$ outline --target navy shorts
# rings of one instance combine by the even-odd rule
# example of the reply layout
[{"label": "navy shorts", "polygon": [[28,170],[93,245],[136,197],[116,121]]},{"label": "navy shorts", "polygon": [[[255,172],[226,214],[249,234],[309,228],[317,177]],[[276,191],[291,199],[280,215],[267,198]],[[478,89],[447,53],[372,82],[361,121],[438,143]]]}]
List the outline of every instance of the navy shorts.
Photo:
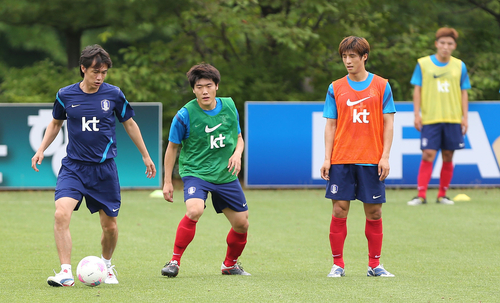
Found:
[{"label": "navy shorts", "polygon": [[120,187],[116,165],[114,159],[109,159],[102,163],[91,163],[71,160],[66,157],[62,161],[62,165],[58,175],[55,193],[55,199],[57,200],[61,198],[68,197],[75,199],[79,201],[74,211],[78,210],[84,197],[85,197],[87,207],[92,214],[102,209],[109,217],[117,217],[121,203]]},{"label": "navy shorts", "polygon": [[351,164],[335,164],[331,166],[329,173],[330,180],[327,182],[326,193],[325,197],[331,199],[349,201],[357,199],[365,203],[372,203],[377,204],[386,202],[385,189],[385,182],[379,180],[378,169],[377,165],[371,166]]},{"label": "navy shorts", "polygon": [[464,137],[462,133],[461,124],[443,123],[438,123],[436,124],[430,124],[422,126],[421,135],[421,150],[427,149],[436,150],[454,150],[463,149],[465,145],[464,142]]},{"label": "navy shorts", "polygon": [[184,201],[194,198],[198,198],[206,201],[209,191],[211,194],[213,207],[217,213],[222,213],[222,210],[228,207],[237,212],[243,212],[248,210],[247,202],[240,183],[238,179],[229,183],[219,184],[208,182],[196,177],[191,176],[187,176],[182,178],[184,185]]}]

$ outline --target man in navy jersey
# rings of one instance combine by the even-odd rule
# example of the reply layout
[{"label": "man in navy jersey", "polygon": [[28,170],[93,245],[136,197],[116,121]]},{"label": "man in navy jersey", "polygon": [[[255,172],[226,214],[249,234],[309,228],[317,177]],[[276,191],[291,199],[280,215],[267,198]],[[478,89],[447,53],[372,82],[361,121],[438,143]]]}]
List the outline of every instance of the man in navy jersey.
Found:
[{"label": "man in navy jersey", "polygon": [[103,82],[112,63],[109,55],[99,44],[85,47],[81,54],[80,63],[82,81],[60,89],[57,93],[53,108],[53,119],[48,126],[40,146],[32,160],[32,168],[38,172],[37,164],[41,164],[44,157],[43,153],[57,136],[65,120],[67,120],[68,141],[67,156],[63,158],[57,181],[55,193],[55,219],[54,230],[55,240],[62,271],[47,279],[49,286],[74,286],[74,280],[71,268],[71,256],[72,242],[69,228],[72,212],[78,210],[84,196],[87,207],[91,213],[99,212],[101,226],[103,231],[101,236],[102,258],[107,266],[108,274],[105,284],[118,284],[114,268],[111,264],[111,258],[116,246],[118,237],[117,218],[121,203],[120,187],[116,165],[113,159],[117,156],[115,125],[115,115],[141,153],[146,169],[146,177],[153,178],[156,174],[156,169],[144,143],[140,130],[133,118],[135,114],[132,108],[119,88]]},{"label": "man in navy jersey", "polygon": [[184,184],[184,199],[187,211],[184,217],[180,221],[176,234],[172,258],[167,263],[161,271],[163,276],[174,277],[178,275],[181,258],[185,250],[195,236],[196,225],[205,210],[205,202],[210,191],[213,205],[217,213],[223,213],[231,224],[231,228],[226,238],[227,246],[226,256],[221,266],[222,275],[250,275],[237,264],[238,257],[242,254],[247,242],[248,218],[248,206],[242,189],[237,176],[241,168],[241,160],[244,144],[239,123],[239,116],[233,100],[227,97],[216,97],[221,75],[216,68],[209,64],[202,63],[194,66],[187,73],[187,77],[196,97],[181,108],[173,119],[169,136],[169,141],[164,160],[165,172],[163,194],[166,201],[173,202],[173,193],[172,174],[179,148],[179,172]]}]

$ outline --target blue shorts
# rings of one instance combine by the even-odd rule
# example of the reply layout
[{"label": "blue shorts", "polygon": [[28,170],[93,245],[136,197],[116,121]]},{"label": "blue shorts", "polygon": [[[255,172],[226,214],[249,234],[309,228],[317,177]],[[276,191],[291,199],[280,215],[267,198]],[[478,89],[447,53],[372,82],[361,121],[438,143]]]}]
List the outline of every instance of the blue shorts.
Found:
[{"label": "blue shorts", "polygon": [[357,199],[365,203],[370,203],[377,204],[386,202],[385,189],[385,182],[379,180],[378,169],[377,165],[371,166],[351,164],[335,164],[331,166],[329,173],[330,180],[327,182],[326,193],[325,197],[331,199],[349,201]]},{"label": "blue shorts", "polygon": [[464,137],[462,133],[461,124],[443,123],[438,123],[436,124],[430,124],[422,126],[421,135],[421,150],[427,149],[436,150],[454,150],[463,149],[465,145],[464,142]]},{"label": "blue shorts", "polygon": [[85,197],[87,207],[92,214],[102,209],[109,217],[117,217],[121,203],[120,187],[116,165],[114,159],[109,159],[102,163],[91,163],[71,160],[66,157],[62,161],[62,165],[58,175],[55,193],[55,199],[57,200],[61,198],[68,197],[75,199],[79,201],[74,210],[78,210],[84,197]]},{"label": "blue shorts", "polygon": [[194,198],[198,198],[206,201],[209,191],[211,194],[213,207],[217,213],[222,213],[222,209],[229,208],[237,212],[243,212],[248,210],[247,202],[240,183],[238,179],[228,183],[220,184],[216,184],[208,182],[196,177],[191,176],[187,176],[182,178],[184,185],[184,201]]}]

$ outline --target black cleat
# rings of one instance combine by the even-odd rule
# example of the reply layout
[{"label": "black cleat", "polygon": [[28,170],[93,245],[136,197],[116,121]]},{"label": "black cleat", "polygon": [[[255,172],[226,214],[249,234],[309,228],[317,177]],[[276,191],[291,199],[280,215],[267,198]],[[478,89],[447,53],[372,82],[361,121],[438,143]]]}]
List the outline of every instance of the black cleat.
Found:
[{"label": "black cleat", "polygon": [[177,261],[170,261],[162,268],[161,273],[164,276],[172,277],[176,277],[178,274],[179,270],[179,266]]},{"label": "black cleat", "polygon": [[249,273],[244,271],[242,267],[238,264],[233,265],[235,266],[226,267],[223,262],[221,266],[221,271],[223,275],[252,275]]}]

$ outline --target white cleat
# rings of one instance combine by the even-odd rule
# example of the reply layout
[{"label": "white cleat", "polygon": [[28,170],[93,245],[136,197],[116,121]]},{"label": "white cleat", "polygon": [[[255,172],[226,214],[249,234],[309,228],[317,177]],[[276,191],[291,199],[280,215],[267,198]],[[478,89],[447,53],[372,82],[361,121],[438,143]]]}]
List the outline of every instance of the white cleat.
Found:
[{"label": "white cleat", "polygon": [[382,264],[381,264],[374,268],[370,267],[368,267],[367,276],[372,277],[370,276],[381,277],[396,277],[394,276],[396,275],[392,274],[386,270],[385,269]]},{"label": "white cleat", "polygon": [[438,197],[436,201],[439,204],[450,205],[454,205],[454,201],[449,198],[445,196],[443,197]]},{"label": "white cleat", "polygon": [[418,197],[419,196],[415,197],[411,200],[407,202],[407,205],[414,206],[418,205],[427,204],[426,198]]},{"label": "white cleat", "polygon": [[106,268],[108,272],[107,277],[105,281],[105,284],[117,284],[119,283],[116,277],[116,270],[114,265],[111,266]]},{"label": "white cleat", "polygon": [[71,271],[67,269],[63,270],[62,269],[59,273],[55,273],[55,276],[52,276],[48,277],[47,282],[50,285],[54,287],[73,286],[74,286],[74,279]]},{"label": "white cleat", "polygon": [[344,268],[341,267],[337,265],[333,265],[331,271],[327,276],[328,277],[341,277],[345,276],[345,272]]}]

